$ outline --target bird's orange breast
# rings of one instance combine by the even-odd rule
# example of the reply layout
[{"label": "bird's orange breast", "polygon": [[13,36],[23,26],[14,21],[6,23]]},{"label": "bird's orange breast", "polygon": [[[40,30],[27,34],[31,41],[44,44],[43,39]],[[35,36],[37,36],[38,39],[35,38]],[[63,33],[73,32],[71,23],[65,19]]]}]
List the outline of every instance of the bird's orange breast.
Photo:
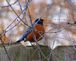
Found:
[{"label": "bird's orange breast", "polygon": [[39,24],[35,26],[32,32],[30,32],[27,38],[27,40],[31,41],[29,42],[34,42],[35,41],[35,37],[37,41],[41,39],[42,39],[42,37],[44,33],[44,29],[43,25],[39,25]]}]

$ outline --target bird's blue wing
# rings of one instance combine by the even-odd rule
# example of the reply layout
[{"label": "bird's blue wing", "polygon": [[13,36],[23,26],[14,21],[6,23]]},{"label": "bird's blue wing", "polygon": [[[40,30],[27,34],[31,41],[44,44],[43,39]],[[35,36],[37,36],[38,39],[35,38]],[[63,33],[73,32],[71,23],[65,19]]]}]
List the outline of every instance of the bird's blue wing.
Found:
[{"label": "bird's blue wing", "polygon": [[29,27],[31,28],[27,28],[29,29],[25,32],[24,33],[22,36],[17,42],[20,42],[27,39],[28,35],[32,30],[32,27]]},{"label": "bird's blue wing", "polygon": [[22,42],[20,41],[26,40],[30,32],[32,32],[33,29],[37,23],[38,23],[39,19],[36,19],[34,23],[33,22],[32,27],[28,28],[29,29],[25,32],[24,33],[22,36],[17,42]]}]

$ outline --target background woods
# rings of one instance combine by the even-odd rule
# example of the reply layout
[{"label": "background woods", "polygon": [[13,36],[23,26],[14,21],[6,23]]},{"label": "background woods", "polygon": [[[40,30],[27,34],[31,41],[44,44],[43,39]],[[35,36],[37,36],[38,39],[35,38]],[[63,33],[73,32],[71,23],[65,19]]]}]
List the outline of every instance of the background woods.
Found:
[{"label": "background woods", "polygon": [[[0,0],[0,33],[2,34],[2,38],[5,44],[6,43],[16,41],[20,36],[28,27],[29,26],[27,26],[23,23],[28,23],[26,24],[31,25],[30,21],[30,17],[33,23],[35,19],[40,17],[44,19],[45,20],[44,24],[46,25],[44,26],[46,31],[49,32],[46,30],[50,27],[47,27],[51,25],[51,26],[56,25],[55,28],[57,25],[59,29],[60,25],[62,27],[66,29],[64,30],[67,30],[71,32],[72,34],[76,34],[75,27],[76,26],[68,27],[66,26],[71,26],[66,24],[68,22],[73,24],[74,23],[76,18],[74,17],[76,16],[75,11],[75,3],[76,5],[75,1],[69,0],[64,1],[66,0],[44,0],[46,1],[42,0],[33,0],[33,1],[29,3],[29,6],[27,10],[23,9],[25,8],[27,4],[25,4],[29,1],[25,0],[18,0],[20,1],[13,0],[13,1],[11,0],[7,1],[9,0]],[[11,6],[9,6],[10,3]],[[65,27],[64,25],[65,23]],[[8,3],[9,1],[9,4]]]},{"label": "background woods", "polygon": [[[6,60],[8,61],[8,59],[9,57],[9,61],[10,59],[13,61],[23,61],[21,60],[26,61],[24,60],[29,61],[51,61],[49,60],[54,61],[75,61],[76,59],[76,46],[75,48],[76,42],[76,0],[0,0],[0,37],[2,40],[0,40],[0,44],[2,43],[1,41],[3,41],[4,44],[8,44],[9,43],[14,42],[20,38],[22,34],[26,31],[29,26],[31,26],[31,22],[32,23],[36,20],[34,19],[40,18],[40,17],[44,19],[44,24],[45,32],[44,39],[40,41],[45,44],[45,45],[46,46],[41,46],[40,47],[38,46],[28,47],[24,48],[26,47],[19,45],[21,44],[15,45],[5,45],[5,47],[1,45],[0,46],[0,61],[4,61]],[[56,46],[60,46],[62,47],[57,47],[56,49]],[[4,50],[6,46],[6,50],[4,52]],[[70,46],[68,47],[65,46]],[[46,45],[48,45],[47,47]],[[8,58],[6,57],[8,56]]]}]

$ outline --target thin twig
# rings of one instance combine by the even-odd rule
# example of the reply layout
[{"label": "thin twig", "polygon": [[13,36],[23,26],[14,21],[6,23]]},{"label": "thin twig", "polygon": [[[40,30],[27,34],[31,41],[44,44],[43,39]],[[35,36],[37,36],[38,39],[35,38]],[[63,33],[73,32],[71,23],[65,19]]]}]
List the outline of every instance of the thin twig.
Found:
[{"label": "thin twig", "polygon": [[[23,23],[29,27],[31,27],[23,21],[13,8],[9,3],[7,0],[6,0],[12,10],[17,16],[17,18],[19,18]],[[28,7],[27,6],[27,8],[28,8]]]},{"label": "thin twig", "polygon": [[[4,5],[6,6],[0,5],[1,8],[9,7],[9,5]],[[16,1],[10,4],[11,5],[13,5],[17,3],[19,1],[17,0]]]},{"label": "thin twig", "polygon": [[[18,17],[19,17],[24,13],[25,13],[28,7],[27,6],[29,6],[28,1],[26,5],[26,6],[23,11],[19,16],[15,18],[11,24],[7,26],[7,28],[6,27],[5,31],[0,34],[4,34],[6,31],[6,29],[7,29],[13,24]],[[28,27],[28,24],[24,24],[27,25]],[[22,22],[24,23],[23,20]],[[33,0],[31,0],[31,1],[32,1]],[[30,26],[29,25],[29,27],[30,27]]]}]

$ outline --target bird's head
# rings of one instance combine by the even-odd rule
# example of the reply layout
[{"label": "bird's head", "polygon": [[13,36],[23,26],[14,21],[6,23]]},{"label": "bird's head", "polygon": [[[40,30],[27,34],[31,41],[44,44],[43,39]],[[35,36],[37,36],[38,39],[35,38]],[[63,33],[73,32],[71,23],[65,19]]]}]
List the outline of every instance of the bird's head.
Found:
[{"label": "bird's head", "polygon": [[44,20],[40,18],[39,18],[35,20],[35,23],[40,24],[44,25],[43,24],[43,22]]}]

